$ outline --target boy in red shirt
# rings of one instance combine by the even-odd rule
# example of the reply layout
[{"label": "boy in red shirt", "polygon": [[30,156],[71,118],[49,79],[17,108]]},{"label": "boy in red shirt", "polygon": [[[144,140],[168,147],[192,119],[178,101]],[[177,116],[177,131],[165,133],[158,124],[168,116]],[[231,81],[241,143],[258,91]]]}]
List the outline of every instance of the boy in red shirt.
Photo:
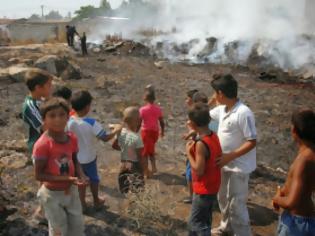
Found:
[{"label": "boy in red shirt", "polygon": [[186,145],[186,151],[191,166],[193,191],[192,208],[189,223],[189,236],[207,236],[211,234],[212,212],[212,207],[219,189],[221,180],[220,168],[216,166],[216,161],[222,154],[221,146],[217,135],[209,129],[208,125],[210,121],[209,110],[207,104],[197,103],[189,110],[188,115],[189,119],[187,123],[189,127],[197,133],[198,139],[194,141],[189,141]]},{"label": "boy in red shirt", "polygon": [[84,236],[84,227],[82,211],[77,185],[82,185],[86,184],[86,178],[82,171],[79,163],[76,158],[76,154],[78,151],[78,145],[76,137],[72,133],[64,131],[69,117],[69,107],[66,101],[60,98],[53,98],[45,102],[41,107],[41,113],[44,124],[47,129],[36,142],[33,151],[33,157],[35,161],[35,179],[43,183],[38,192],[38,196],[49,223],[49,235],[74,236]]},{"label": "boy in red shirt", "polygon": [[155,99],[155,93],[153,89],[146,89],[144,96],[144,101],[145,99],[146,104],[140,108],[140,115],[142,122],[141,130],[141,134],[144,146],[142,154],[142,166],[145,177],[150,177],[151,173],[148,168],[148,158],[150,158],[152,169],[152,173],[158,172],[157,171],[155,157],[155,145],[158,140],[159,134],[159,124],[161,128],[161,137],[165,136],[164,135],[164,128],[165,126],[163,117],[162,112],[160,107],[154,103]]}]

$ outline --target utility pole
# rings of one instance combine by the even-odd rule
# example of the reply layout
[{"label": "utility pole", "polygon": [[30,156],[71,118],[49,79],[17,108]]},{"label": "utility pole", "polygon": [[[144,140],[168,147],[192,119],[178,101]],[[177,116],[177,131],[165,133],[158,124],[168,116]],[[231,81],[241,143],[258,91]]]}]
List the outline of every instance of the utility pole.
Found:
[{"label": "utility pole", "polygon": [[42,20],[44,20],[44,5],[41,5],[42,16]]}]

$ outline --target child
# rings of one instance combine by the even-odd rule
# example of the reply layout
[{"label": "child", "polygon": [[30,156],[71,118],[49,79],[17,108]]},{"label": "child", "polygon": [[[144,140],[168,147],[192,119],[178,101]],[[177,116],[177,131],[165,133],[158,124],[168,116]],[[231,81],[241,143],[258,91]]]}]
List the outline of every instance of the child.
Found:
[{"label": "child", "polygon": [[[144,172],[145,177],[151,177],[151,173],[156,173],[157,171],[155,157],[155,145],[158,139],[159,135],[159,123],[161,128],[161,137],[165,136],[164,135],[164,121],[161,109],[158,105],[154,104],[155,98],[155,94],[154,90],[150,89],[146,89],[144,96],[144,100],[147,104],[140,108],[140,115],[142,123],[141,132],[142,139],[144,144],[144,148],[142,154],[142,165]],[[148,166],[148,158],[150,158],[152,168],[152,172],[149,171]]]},{"label": "child", "polygon": [[302,110],[304,111],[294,112],[292,116],[292,125],[291,134],[298,146],[298,154],[290,168],[285,185],[281,188],[273,199],[275,209],[283,208],[284,210],[280,217],[277,235],[282,236],[295,236],[299,235],[307,236],[311,236],[315,235],[315,208],[312,199],[312,195],[315,189],[315,120],[315,113],[310,110]]},{"label": "child", "polygon": [[[71,99],[72,107],[75,113],[70,119],[67,127],[71,131],[77,135],[79,145],[78,160],[85,174],[89,177],[90,183],[90,188],[93,196],[94,204],[95,208],[98,209],[104,204],[105,200],[99,197],[98,193],[99,187],[99,181],[100,181],[97,170],[97,160],[95,142],[97,138],[105,142],[109,141],[111,139],[121,130],[120,126],[115,127],[112,133],[106,133],[101,124],[94,119],[89,117],[88,114],[91,108],[92,97],[88,91],[79,91],[74,93]],[[83,209],[86,210],[86,203],[85,198],[86,192],[86,188],[87,187],[83,186],[79,187],[80,197]]]},{"label": "child", "polygon": [[215,77],[211,84],[215,92],[215,99],[220,105],[209,111],[211,118],[219,122],[218,135],[221,145],[223,153],[217,164],[222,168],[222,180],[220,189],[218,195],[218,201],[222,216],[220,227],[213,229],[211,233],[221,235],[225,233],[235,235],[250,236],[251,232],[249,216],[247,208],[248,186],[249,174],[256,169],[256,136],[255,119],[251,110],[239,100],[237,96],[238,90],[238,86],[237,82],[231,74]]},{"label": "child", "polygon": [[189,223],[190,230],[189,235],[191,236],[196,235],[210,235],[211,231],[212,213],[212,207],[219,189],[221,179],[220,169],[216,164],[216,162],[222,153],[220,144],[217,135],[208,128],[208,125],[210,121],[208,106],[206,104],[198,103],[191,108],[188,113],[189,120],[188,121],[188,126],[197,133],[198,139],[189,141],[186,146],[186,151],[191,167],[193,184],[193,193],[192,208]]},{"label": "child", "polygon": [[46,72],[38,69],[26,73],[26,84],[30,92],[26,97],[23,104],[22,116],[23,120],[28,127],[28,139],[27,144],[30,154],[32,154],[33,147],[35,143],[40,136],[43,130],[42,124],[42,120],[39,109],[40,104],[42,101],[42,99],[46,99],[50,97],[52,90],[52,81],[53,77]]},{"label": "child", "polygon": [[65,100],[58,98],[53,98],[45,102],[41,107],[41,113],[46,130],[37,141],[34,146],[33,155],[35,162],[35,178],[42,183],[41,187],[38,192],[39,199],[45,211],[49,224],[49,235],[56,235],[67,236],[73,235],[84,236],[84,230],[82,210],[78,194],[78,190],[75,185],[86,184],[86,179],[77,160],[76,155],[78,149],[77,140],[74,134],[64,131],[68,120],[69,107]]},{"label": "child", "polygon": [[[65,99],[69,104],[70,106],[71,104],[72,90],[69,88],[65,86],[61,86],[61,87],[56,88],[54,92],[53,93],[53,97],[59,97]],[[76,112],[72,109],[71,108],[69,115],[70,117],[74,115],[75,113]]]},{"label": "child", "polygon": [[143,180],[143,173],[142,168],[140,163],[141,157],[141,152],[143,148],[143,144],[141,139],[138,133],[140,125],[141,124],[139,110],[135,107],[129,107],[124,110],[123,115],[123,120],[126,127],[122,129],[121,133],[118,134],[116,142],[114,142],[113,147],[114,148],[121,151],[121,168],[119,176],[119,188],[122,193],[126,193],[130,190],[135,190],[144,185]]}]

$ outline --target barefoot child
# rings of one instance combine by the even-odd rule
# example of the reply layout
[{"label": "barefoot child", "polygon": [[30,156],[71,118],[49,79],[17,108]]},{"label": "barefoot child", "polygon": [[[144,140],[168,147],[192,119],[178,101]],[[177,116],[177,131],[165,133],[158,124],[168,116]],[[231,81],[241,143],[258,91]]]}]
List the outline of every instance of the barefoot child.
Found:
[{"label": "barefoot child", "polygon": [[291,130],[292,136],[298,146],[298,154],[290,168],[285,185],[281,188],[273,199],[274,207],[277,209],[282,208],[284,210],[280,217],[277,235],[282,236],[311,236],[315,235],[315,210],[314,203],[312,200],[312,195],[315,191],[315,113],[310,110],[302,110],[304,111],[294,112],[292,118],[292,128]]},{"label": "barefoot child", "polygon": [[47,130],[40,137],[35,144],[33,152],[33,157],[35,161],[35,179],[43,183],[38,192],[38,196],[49,223],[49,236],[57,235],[66,236],[84,236],[84,227],[81,204],[79,198],[77,185],[86,183],[86,179],[77,160],[76,155],[78,148],[77,138],[70,132],[64,132],[69,116],[69,107],[65,100],[58,98],[53,98],[45,102],[41,107],[41,112],[44,124]]},{"label": "barefoot child", "polygon": [[113,145],[113,148],[121,151],[121,169],[119,175],[119,188],[122,193],[126,193],[130,190],[135,190],[138,188],[143,186],[143,173],[142,168],[140,163],[141,157],[141,153],[143,148],[143,144],[138,132],[141,124],[139,110],[135,107],[129,107],[124,110],[123,115],[123,119],[125,126],[122,130],[118,135]]},{"label": "barefoot child", "polygon": [[[97,170],[97,160],[95,143],[97,139],[99,139],[106,142],[113,138],[120,131],[121,127],[115,127],[112,133],[106,133],[101,124],[94,119],[88,116],[91,108],[92,97],[89,92],[84,90],[74,93],[71,99],[72,107],[75,113],[69,120],[67,128],[71,131],[77,135],[79,145],[78,160],[85,174],[89,177],[90,183],[90,188],[93,196],[94,204],[95,208],[99,208],[104,204],[105,200],[98,195],[99,189],[99,181],[100,181]],[[86,209],[86,202],[85,198],[86,194],[86,188],[87,187],[83,186],[79,188],[81,202],[84,210]]]},{"label": "barefoot child", "polygon": [[216,199],[216,195],[219,190],[221,178],[220,168],[216,164],[216,162],[222,153],[220,144],[217,135],[209,129],[208,125],[210,121],[209,110],[208,106],[206,104],[198,103],[191,108],[188,113],[189,120],[188,121],[188,126],[198,134],[198,139],[189,141],[186,146],[186,152],[191,166],[192,174],[193,197],[191,213],[189,221],[189,236],[201,235],[202,236],[210,235],[211,231],[212,215],[212,208],[213,204]]},{"label": "barefoot child", "polygon": [[[165,136],[164,135],[164,126],[165,128],[162,112],[160,107],[154,103],[155,99],[155,93],[153,89],[146,89],[144,96],[144,100],[147,104],[140,108],[140,115],[142,123],[141,132],[142,139],[144,144],[142,155],[142,165],[145,177],[150,177],[152,174],[157,172],[155,156],[155,145],[158,140],[159,134],[159,124],[161,128],[161,137]],[[152,173],[148,167],[148,158],[150,158],[152,169]]]}]

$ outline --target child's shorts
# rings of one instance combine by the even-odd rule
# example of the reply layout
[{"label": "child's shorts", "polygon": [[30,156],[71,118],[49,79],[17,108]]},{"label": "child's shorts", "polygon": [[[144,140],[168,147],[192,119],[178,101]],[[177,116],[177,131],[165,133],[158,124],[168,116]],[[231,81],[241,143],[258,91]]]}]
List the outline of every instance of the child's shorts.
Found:
[{"label": "child's shorts", "polygon": [[141,166],[139,162],[128,162],[131,163],[131,169],[121,168],[118,178],[119,188],[121,193],[128,193],[129,191],[134,192],[136,192],[142,189],[144,185],[144,181],[143,172]]},{"label": "child's shorts", "polygon": [[100,182],[99,175],[98,177],[97,164],[97,157],[95,160],[89,163],[85,164],[81,164],[81,167],[85,175],[89,177],[89,181],[92,183],[96,183],[96,184]]},{"label": "child's shorts", "polygon": [[192,181],[191,166],[189,160],[187,160],[186,163],[186,180],[187,182],[191,182]]},{"label": "child's shorts", "polygon": [[279,223],[277,233],[278,236],[315,236],[315,217],[306,217],[291,215],[288,211],[284,211],[281,215],[279,219]]},{"label": "child's shorts", "polygon": [[159,136],[159,131],[151,130],[142,130],[141,133],[142,139],[144,146],[142,153],[142,156],[146,157],[150,156],[154,156],[155,152],[155,145],[158,140]]},{"label": "child's shorts", "polygon": [[199,235],[206,236],[210,235],[211,231],[212,217],[212,208],[214,203],[216,199],[216,195],[202,195],[196,194],[194,193],[193,195],[191,213],[189,221],[189,228],[190,234],[195,235]]},{"label": "child's shorts", "polygon": [[74,236],[84,236],[84,221],[82,211],[81,203],[79,197],[78,190],[77,186],[73,185],[69,188],[69,193],[65,193],[65,191],[54,191],[50,190],[43,185],[42,185],[37,194],[41,204],[44,209],[45,215],[48,221],[49,225],[49,235]]}]

